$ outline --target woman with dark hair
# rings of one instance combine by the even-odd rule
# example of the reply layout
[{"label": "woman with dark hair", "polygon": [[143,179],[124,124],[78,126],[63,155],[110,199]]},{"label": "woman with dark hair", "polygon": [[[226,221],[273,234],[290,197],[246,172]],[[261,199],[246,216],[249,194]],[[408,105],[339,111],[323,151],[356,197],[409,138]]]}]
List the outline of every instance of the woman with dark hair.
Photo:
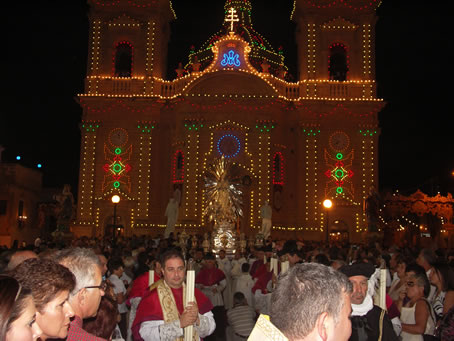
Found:
[{"label": "woman with dark hair", "polygon": [[35,258],[26,260],[14,269],[11,274],[23,287],[30,290],[36,307],[36,320],[39,326],[42,331],[41,340],[45,340],[49,338],[66,338],[70,322],[70,318],[74,316],[74,312],[68,301],[69,294],[75,286],[75,278],[71,271],[65,267],[49,259],[41,259]]},{"label": "woman with dark hair", "polygon": [[406,304],[402,306],[401,310],[402,334],[401,332],[402,341],[423,341],[423,335],[434,335],[435,325],[432,308],[426,298],[429,294],[430,290],[430,283],[425,273],[418,272],[409,275],[406,281],[406,288],[402,296],[406,295],[409,300]]},{"label": "woman with dark hair", "polygon": [[106,294],[101,298],[101,300],[98,311],[96,317],[85,320],[83,327],[86,331],[98,337],[108,340],[110,340],[118,322],[119,322],[119,315],[117,305],[117,303],[110,295]]},{"label": "woman with dark hair", "polygon": [[40,337],[42,332],[35,320],[36,310],[30,290],[22,287],[17,280],[8,276],[0,275],[0,340],[9,341],[32,341],[36,340]]},{"label": "woman with dark hair", "polygon": [[444,314],[446,314],[454,304],[454,272],[448,264],[442,263],[437,263],[433,265],[433,269],[430,274],[429,279],[431,283],[436,287],[436,291],[433,299],[431,302],[433,308],[436,315],[437,320],[441,320]]}]

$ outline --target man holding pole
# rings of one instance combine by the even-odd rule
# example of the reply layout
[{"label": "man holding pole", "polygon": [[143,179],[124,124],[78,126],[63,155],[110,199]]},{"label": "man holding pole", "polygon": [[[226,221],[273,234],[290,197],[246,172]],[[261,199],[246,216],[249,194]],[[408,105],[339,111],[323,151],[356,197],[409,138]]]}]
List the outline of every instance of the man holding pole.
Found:
[{"label": "man holding pole", "polygon": [[[136,316],[132,328],[133,335],[135,340],[154,341],[158,340],[163,341],[182,340],[187,331],[189,326],[193,326],[192,336],[192,340],[198,340],[212,334],[216,326],[214,320],[211,310],[213,307],[209,299],[199,290],[194,287],[194,283],[184,283],[186,273],[186,269],[183,256],[179,251],[171,249],[164,252],[161,256],[162,274],[164,277],[155,284],[155,288],[146,294],[141,301],[138,307]],[[187,293],[187,286],[193,290],[195,300],[191,302],[186,302]]]}]

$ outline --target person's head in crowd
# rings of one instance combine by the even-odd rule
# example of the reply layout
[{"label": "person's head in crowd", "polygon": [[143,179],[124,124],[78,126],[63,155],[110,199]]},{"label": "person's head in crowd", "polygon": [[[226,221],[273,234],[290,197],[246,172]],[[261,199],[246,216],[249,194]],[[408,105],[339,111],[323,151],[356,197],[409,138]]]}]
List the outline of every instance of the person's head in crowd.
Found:
[{"label": "person's head in crowd", "polygon": [[297,264],[279,278],[276,288],[271,297],[271,304],[270,321],[290,340],[311,340],[344,341],[348,340],[351,334],[351,323],[349,317],[351,312],[350,295],[353,286],[346,276],[330,267],[315,263]]},{"label": "person's head in crowd", "polygon": [[32,258],[36,258],[38,257],[36,253],[32,251],[28,250],[20,250],[22,251],[17,251],[13,253],[9,262],[6,270],[9,271],[13,270],[13,269],[25,260],[28,259]]},{"label": "person's head in crowd", "polygon": [[407,265],[411,263],[412,261],[407,257],[400,253],[395,254],[397,255],[394,259],[394,269],[393,269],[397,274],[400,280],[404,280],[404,279],[406,275],[406,271]]},{"label": "person's head in crowd", "polygon": [[106,294],[102,297],[96,317],[90,318],[85,320],[83,326],[84,330],[98,337],[108,340],[110,339],[115,328],[118,322],[118,308],[117,303],[111,296]]},{"label": "person's head in crowd", "polygon": [[220,250],[219,253],[219,257],[222,261],[226,256],[226,254],[225,250]]},{"label": "person's head in crowd", "polygon": [[433,264],[433,270],[429,276],[430,283],[436,286],[438,290],[446,292],[454,290],[454,271],[448,264],[440,262]]},{"label": "person's head in crowd", "polygon": [[398,264],[397,262],[398,258],[400,258],[404,256],[399,252],[394,252],[391,256],[391,257],[389,261],[389,266],[391,270],[396,271],[396,268]]},{"label": "person's head in crowd", "polygon": [[91,249],[81,248],[71,248],[60,251],[56,256],[57,261],[69,269],[74,275],[76,279],[76,283],[75,287],[70,294],[69,301],[74,310],[75,315],[83,319],[96,316],[101,299],[104,294],[105,284],[102,279],[101,264],[97,255]]},{"label": "person's head in crowd", "polygon": [[328,266],[330,265],[330,262],[327,256],[324,253],[320,253],[314,256],[314,262]]},{"label": "person's head in crowd", "polygon": [[346,275],[351,283],[352,283],[353,289],[351,296],[351,303],[357,305],[363,304],[368,292],[368,280],[372,275],[375,271],[375,267],[370,263],[358,262],[351,265],[346,265],[340,268],[339,267],[339,271]]},{"label": "person's head in crowd", "polygon": [[243,305],[247,305],[247,301],[245,295],[241,292],[235,292],[233,296],[233,304],[234,308],[236,306]]},{"label": "person's head in crowd", "polygon": [[101,253],[97,254],[98,257],[101,265],[101,268],[102,276],[105,277],[108,270],[108,269],[107,265],[108,261],[105,255]]},{"label": "person's head in crowd", "polygon": [[346,265],[346,262],[344,260],[340,259],[335,259],[331,262],[330,266],[334,269],[337,270],[341,268],[341,267]]},{"label": "person's head in crowd", "polygon": [[185,267],[184,258],[182,254],[179,250],[175,249],[167,249],[162,255],[161,253],[160,262],[162,266],[162,272],[164,280],[170,287],[176,289],[181,287],[183,282],[185,278]]},{"label": "person's head in crowd", "polygon": [[416,274],[425,274],[425,269],[421,266],[415,263],[409,263],[411,264],[407,264],[405,270],[406,276],[410,276]]},{"label": "person's head in crowd", "polygon": [[118,276],[119,279],[122,275],[124,271],[124,265],[123,260],[119,257],[112,257],[108,262],[108,269],[110,273],[110,274]]},{"label": "person's head in crowd", "polygon": [[430,269],[431,269],[433,264],[437,261],[437,258],[435,252],[431,249],[427,248],[423,248],[419,253],[417,259],[416,258],[416,263],[424,268],[426,272]]},{"label": "person's head in crowd", "polygon": [[406,282],[406,287],[405,292],[407,297],[414,302],[423,297],[427,298],[430,292],[430,283],[425,272],[423,273],[419,272],[417,273],[411,274],[407,277]]},{"label": "person's head in crowd", "polygon": [[212,269],[216,267],[216,260],[215,255],[211,252],[209,252],[205,254],[204,259],[204,266],[208,269]]},{"label": "person's head in crowd", "polygon": [[72,273],[65,267],[49,259],[32,258],[24,261],[15,268],[11,273],[23,287],[30,289],[32,294],[34,303],[36,307],[36,321],[42,331],[41,339],[45,340],[49,338],[65,338],[67,335],[71,317],[74,316],[74,312],[68,301],[69,294],[75,286],[75,279]]},{"label": "person's head in crowd", "polygon": [[202,261],[204,256],[204,252],[202,248],[198,248],[195,253],[194,258],[196,262],[200,262]]},{"label": "person's head in crowd", "polygon": [[36,310],[30,290],[21,286],[17,280],[9,276],[4,275],[0,275],[0,340],[9,341],[32,341],[36,340],[40,337],[42,332],[36,321]]},{"label": "person's head in crowd", "polygon": [[250,268],[250,264],[246,262],[241,265],[241,269],[242,273],[249,273]]}]

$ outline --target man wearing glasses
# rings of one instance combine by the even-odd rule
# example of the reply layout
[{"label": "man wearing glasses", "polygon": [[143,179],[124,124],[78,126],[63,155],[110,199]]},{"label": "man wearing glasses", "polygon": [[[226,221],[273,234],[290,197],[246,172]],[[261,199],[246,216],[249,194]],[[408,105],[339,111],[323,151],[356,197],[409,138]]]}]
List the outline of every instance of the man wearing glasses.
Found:
[{"label": "man wearing glasses", "polygon": [[72,248],[60,251],[57,255],[57,261],[68,268],[74,275],[76,279],[76,285],[74,289],[70,294],[69,301],[75,313],[74,319],[71,321],[66,341],[106,341],[87,332],[83,328],[83,320],[97,315],[98,310],[101,298],[105,294],[106,284],[102,279],[102,266],[98,257],[91,249],[79,248]]},{"label": "man wearing glasses", "polygon": [[351,301],[352,311],[351,315],[352,329],[352,333],[349,340],[353,341],[362,340],[375,341],[379,340],[396,341],[398,340],[391,321],[386,311],[373,304],[373,298],[368,291],[369,287],[368,279],[375,273],[375,267],[370,263],[353,263],[355,264],[342,266],[339,270],[348,277],[353,286],[353,291],[351,295]]}]

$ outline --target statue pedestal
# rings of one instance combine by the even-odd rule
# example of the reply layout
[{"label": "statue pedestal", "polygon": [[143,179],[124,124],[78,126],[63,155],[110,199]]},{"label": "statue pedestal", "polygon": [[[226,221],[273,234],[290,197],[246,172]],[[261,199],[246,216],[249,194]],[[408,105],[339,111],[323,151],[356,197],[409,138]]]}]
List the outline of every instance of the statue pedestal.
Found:
[{"label": "statue pedestal", "polygon": [[212,240],[213,252],[217,253],[221,250],[225,251],[227,255],[233,255],[237,247],[237,239],[235,230],[235,226],[233,223],[225,222],[220,222],[214,226],[214,229],[212,235]]}]

